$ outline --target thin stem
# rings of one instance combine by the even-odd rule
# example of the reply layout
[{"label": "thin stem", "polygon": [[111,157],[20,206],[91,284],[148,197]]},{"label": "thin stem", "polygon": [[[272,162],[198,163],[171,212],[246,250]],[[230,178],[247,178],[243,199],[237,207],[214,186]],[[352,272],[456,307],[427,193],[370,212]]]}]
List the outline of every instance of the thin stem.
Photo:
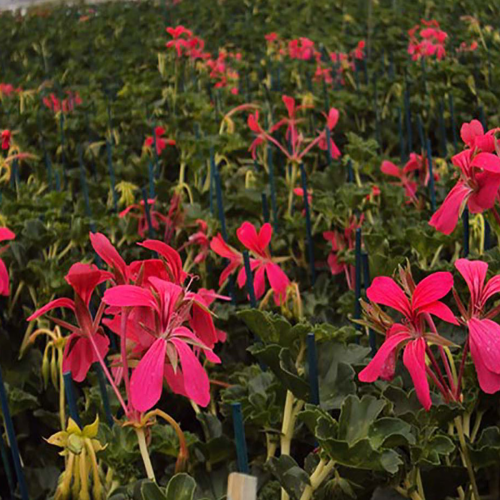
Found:
[{"label": "thin stem", "polygon": [[460,366],[458,378],[456,390],[456,399],[459,400],[461,392],[462,387],[461,387],[465,363],[467,356],[469,348],[469,339],[467,339],[463,350],[462,358]]},{"label": "thin stem", "polygon": [[314,491],[318,489],[335,466],[335,462],[333,460],[325,461],[325,459],[321,459],[318,465],[313,473],[310,477],[310,485],[307,485],[302,494],[299,500],[311,500]]},{"label": "thin stem", "polygon": [[105,375],[107,378],[114,392],[124,411],[126,416],[128,417],[129,413],[127,406],[124,401],[118,388],[115,383],[113,378],[108,369],[96,345],[92,335],[88,336],[90,341],[96,355]]},{"label": "thin stem", "polygon": [[473,493],[474,500],[480,500],[480,498],[477,486],[474,472],[471,460],[468,451],[462,424],[462,421],[460,417],[455,417],[455,423],[463,456],[467,469]]},{"label": "thin stem", "polygon": [[448,401],[449,396],[448,395],[447,389],[441,384],[434,373],[431,369],[430,367],[426,366],[426,371],[429,376],[438,388],[439,390],[442,394],[446,401]]},{"label": "thin stem", "polygon": [[433,366],[437,373],[440,382],[438,386],[443,394],[443,395],[447,401],[451,395],[453,399],[453,395],[447,385],[440,368],[429,346],[430,345],[426,345],[427,354]]},{"label": "thin stem", "polygon": [[144,430],[141,426],[140,428],[135,428],[141,455],[146,470],[147,478],[155,482],[156,480],[154,472],[149,454],[147,447]]}]

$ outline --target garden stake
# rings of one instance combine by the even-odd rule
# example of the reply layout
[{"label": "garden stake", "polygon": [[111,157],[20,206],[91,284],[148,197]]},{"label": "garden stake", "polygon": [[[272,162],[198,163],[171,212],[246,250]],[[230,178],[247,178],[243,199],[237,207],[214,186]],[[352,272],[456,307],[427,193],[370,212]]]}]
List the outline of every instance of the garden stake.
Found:
[{"label": "garden stake", "polygon": [[398,121],[398,130],[399,138],[400,152],[401,162],[404,163],[406,158],[405,143],[403,132],[403,123],[402,116],[401,107],[397,107]]},{"label": "garden stake", "polygon": [[153,151],[155,168],[156,174],[156,178],[159,178],[160,174],[160,169],[158,153],[157,146],[156,127],[154,123],[153,126],[153,136],[152,134],[153,142]]},{"label": "garden stake", "polygon": [[[367,252],[362,252],[362,256],[363,278],[365,293],[370,286],[371,282],[369,266],[369,260]],[[371,350],[371,354],[372,358],[376,353],[377,351],[376,344],[376,336],[375,331],[370,328],[368,329],[369,339],[369,343]]]},{"label": "garden stake", "polygon": [[155,234],[154,228],[152,223],[150,207],[148,200],[146,188],[144,186],[141,191],[142,191],[142,195],[144,203],[144,206],[146,218],[148,229],[148,233],[150,238],[154,238],[154,232]]},{"label": "garden stake", "polygon": [[114,426],[114,421],[111,410],[107,389],[107,384],[105,376],[101,366],[97,361],[93,366],[97,376],[102,399],[103,406],[107,421],[110,428]]},{"label": "garden stake", "polygon": [[316,405],[320,404],[319,386],[318,375],[317,352],[316,347],[315,334],[311,332],[307,336],[307,357],[309,373],[309,384],[311,393],[310,396],[310,400],[311,404]]},{"label": "garden stake", "polygon": [[107,152],[108,168],[110,179],[112,193],[113,201],[113,208],[115,212],[118,212],[118,194],[115,187],[116,183],[115,174],[112,162],[112,146],[110,140],[106,140],[106,148]]},{"label": "garden stake", "polygon": [[[355,235],[355,294],[354,315],[354,319],[357,320],[361,319],[361,305],[360,301],[361,297],[361,276],[362,270],[361,247],[361,228],[357,228]],[[360,331],[361,325],[356,323],[355,328]]]},{"label": "garden stake", "polygon": [[309,262],[311,274],[311,285],[314,286],[316,278],[314,255],[314,249],[312,237],[311,217],[308,196],[307,185],[307,181],[305,169],[303,164],[300,164],[301,177],[302,183],[302,187],[304,195],[303,197],[304,201],[305,212],[306,226],[307,242],[309,258]]},{"label": "garden stake", "polygon": [[354,183],[355,181],[354,176],[354,172],[351,159],[349,159],[347,163],[348,182],[350,183]]},{"label": "garden stake", "polygon": [[244,249],[243,254],[245,271],[246,277],[246,281],[250,302],[251,308],[257,308],[257,304],[256,299],[254,287],[252,271],[251,270],[250,259],[248,251]]},{"label": "garden stake", "polygon": [[208,175],[209,175],[209,202],[210,212],[213,216],[214,212],[213,200],[214,196],[213,189],[214,191],[214,173],[216,168],[215,163],[214,151],[213,146],[210,149],[210,163]]},{"label": "garden stake", "polygon": [[464,258],[468,257],[469,253],[470,236],[469,213],[468,208],[466,207],[463,212],[462,216],[463,228],[463,256]]},{"label": "garden stake", "polygon": [[444,116],[444,105],[442,100],[440,100],[439,105],[439,118],[438,116],[441,144],[441,155],[444,159],[447,155],[447,151],[446,130]]},{"label": "garden stake", "polygon": [[270,218],[269,209],[266,193],[261,193],[262,203],[263,219],[265,223],[269,222]]},{"label": "garden stake", "polygon": [[249,473],[248,457],[244,426],[241,408],[241,403],[231,403],[232,412],[237,455],[238,471],[245,474]]},{"label": "garden stake", "polygon": [[484,222],[485,226],[484,231],[484,240],[483,247],[485,251],[489,250],[491,247],[491,227],[488,221],[485,218]]},{"label": "garden stake", "polygon": [[427,156],[429,172],[429,188],[431,201],[431,205],[432,213],[436,212],[436,201],[435,188],[433,171],[432,158],[431,148],[431,144],[429,139],[427,139]]},{"label": "garden stake", "polygon": [[3,380],[2,371],[0,366],[0,403],[2,410],[4,423],[6,430],[11,452],[22,500],[27,500],[29,499],[27,486],[22,465],[12,419],[9,410],[6,389]]},{"label": "garden stake", "polygon": [[331,132],[329,128],[327,126],[325,129],[326,134],[327,148],[327,163],[330,164],[331,164],[332,159],[331,144]]},{"label": "garden stake", "polygon": [[71,373],[72,372],[68,371],[63,373],[64,387],[68,404],[70,416],[75,423],[82,429],[81,421],[78,412],[75,393],[72,378]]},{"label": "garden stake", "polygon": [[479,120],[481,123],[485,131],[487,130],[487,126],[486,121],[485,114],[483,106],[479,106],[478,111],[479,116]]},{"label": "garden stake", "polygon": [[273,228],[275,233],[279,232],[278,231],[278,222],[277,207],[276,192],[274,176],[273,157],[271,148],[268,148],[268,152],[267,157],[269,173],[269,179],[271,194],[271,207],[273,218]]},{"label": "garden stake", "polygon": [[449,96],[449,102],[450,114],[451,120],[452,134],[454,149],[455,153],[459,152],[458,151],[458,140],[456,126],[454,110],[454,103],[452,95],[450,91]]},{"label": "garden stake", "polygon": [[88,188],[86,180],[85,169],[83,161],[82,147],[79,144],[78,149],[78,153],[80,173],[80,177],[85,204],[86,212],[89,219],[92,219],[92,215],[90,203],[89,196]]},{"label": "garden stake", "polygon": [[154,168],[152,162],[148,162],[148,168],[149,188],[149,197],[152,199],[156,198],[155,197],[155,189]]},{"label": "garden stake", "polygon": [[14,499],[15,493],[15,481],[10,464],[7,452],[7,448],[2,435],[0,435],[0,454],[2,458],[3,467],[6,475],[11,499]]},{"label": "garden stake", "polygon": [[420,114],[418,114],[417,117],[417,127],[419,135],[421,146],[422,154],[425,150],[426,152],[427,147],[426,142],[424,136],[424,132],[422,120]]}]

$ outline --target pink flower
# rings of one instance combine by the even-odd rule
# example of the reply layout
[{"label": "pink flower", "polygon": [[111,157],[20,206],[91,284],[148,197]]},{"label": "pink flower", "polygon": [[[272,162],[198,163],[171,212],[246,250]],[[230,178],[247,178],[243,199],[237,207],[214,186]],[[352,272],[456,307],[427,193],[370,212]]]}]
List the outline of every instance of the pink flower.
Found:
[{"label": "pink flower", "polygon": [[109,340],[100,325],[101,319],[104,309],[100,308],[94,319],[89,310],[89,303],[94,290],[99,284],[111,278],[112,274],[99,270],[95,265],[77,263],[72,266],[66,276],[66,282],[74,289],[74,299],[64,298],[55,299],[36,311],[27,320],[32,321],[52,310],[58,308],[67,308],[74,312],[77,322],[77,327],[55,317],[50,317],[51,321],[71,332],[67,340],[63,354],[63,371],[71,371],[72,377],[75,381],[80,382],[84,380],[92,364],[105,357],[109,346]]},{"label": "pink flower", "polygon": [[492,153],[495,152],[498,141],[496,140],[494,135],[497,129],[493,129],[485,133],[482,124],[477,120],[473,120],[469,123],[464,123],[461,128],[461,137],[463,141],[469,148],[473,149],[477,148],[484,152]]},{"label": "pink flower", "polygon": [[451,234],[457,224],[458,219],[466,204],[471,213],[481,213],[494,206],[498,190],[500,186],[500,158],[492,153],[482,152],[475,155],[476,149],[468,149],[452,157],[452,163],[460,169],[460,179],[448,194],[441,206],[434,214],[428,224],[433,226],[439,231],[445,234]]},{"label": "pink flower", "polygon": [[[144,237],[148,228],[147,216],[146,213],[144,200],[141,200],[139,204],[133,204],[127,207],[121,212],[119,213],[119,217],[122,218],[128,216],[138,220],[138,227],[137,231],[140,238]],[[153,209],[156,199],[149,199],[147,200],[150,210],[151,224],[154,230],[158,230],[160,226],[160,222],[167,223],[167,217]]]},{"label": "pink flower", "polygon": [[193,36],[192,32],[181,25],[174,28],[170,26],[166,28],[167,33],[172,36],[172,40],[166,43],[166,48],[174,48],[178,57],[181,57],[183,49],[190,47],[188,41]]},{"label": "pink flower", "polygon": [[130,402],[137,411],[144,412],[153,407],[161,398],[164,378],[173,392],[186,396],[201,406],[206,407],[210,400],[210,385],[208,376],[198,358],[202,351],[209,361],[219,363],[219,359],[203,340],[209,335],[212,346],[218,339],[210,314],[206,310],[206,304],[202,298],[191,292],[186,292],[181,285],[154,277],[149,278],[151,289],[133,285],[120,285],[107,290],[104,295],[103,302],[112,307],[131,307],[138,311],[142,311],[142,321],[135,321],[132,326],[132,340],[135,344],[135,355],[140,359],[132,374],[130,381]]},{"label": "pink flower", "polygon": [[[257,234],[255,226],[248,222],[244,222],[237,230],[237,236],[239,240],[250,252],[255,258],[250,258],[250,267],[252,271],[255,271],[253,280],[256,298],[259,299],[265,294],[265,276],[266,276],[273,291],[276,304],[280,304],[284,301],[287,288],[290,282],[286,275],[271,256],[268,248],[271,240],[273,230],[269,223],[265,223]],[[247,279],[245,267],[242,267],[238,274],[237,281],[240,288],[245,286]]]},{"label": "pink flower", "polygon": [[210,241],[210,249],[220,256],[223,257],[229,261],[227,266],[222,272],[219,278],[219,287],[237,270],[239,266],[243,264],[243,258],[242,254],[227,244],[220,233]]},{"label": "pink flower", "polygon": [[165,130],[162,126],[155,127],[155,138],[152,136],[148,136],[145,140],[144,147],[152,148],[156,139],[156,151],[159,156],[162,152],[167,146],[167,145],[172,146],[176,146],[176,141],[172,139],[164,139],[161,137],[165,134]]},{"label": "pink flower", "polygon": [[434,315],[447,322],[458,325],[457,321],[451,310],[445,304],[440,301],[453,287],[453,278],[450,272],[437,272],[425,278],[407,295],[393,279],[388,277],[376,277],[367,291],[367,296],[369,300],[377,304],[388,306],[400,312],[404,319],[402,323],[394,323],[388,330],[386,334],[386,340],[368,365],[359,374],[359,379],[364,382],[373,382],[379,378],[390,379],[394,376],[395,358],[400,347],[404,349],[403,362],[410,373],[419,400],[426,410],[430,410],[431,402],[425,357],[427,342],[424,321],[426,315]]},{"label": "pink flower", "polygon": [[469,333],[468,341],[472,358],[475,366],[480,386],[484,392],[491,394],[500,390],[500,327],[485,310],[487,301],[494,295],[500,292],[500,275],[495,276],[485,283],[486,276],[488,268],[488,264],[481,261],[470,261],[466,259],[459,259],[455,262],[455,266],[465,280],[471,295],[468,309],[464,313],[464,317]]},{"label": "pink flower", "polygon": [[353,54],[354,58],[360,60],[364,59],[365,55],[364,51],[365,45],[366,45],[364,40],[360,40],[357,45],[356,49],[353,50]]},{"label": "pink flower", "polygon": [[210,247],[210,242],[207,235],[207,231],[208,227],[206,222],[201,219],[197,219],[196,222],[198,224],[199,230],[188,238],[188,241],[180,248],[180,252],[181,251],[186,248],[194,245],[199,247],[199,253],[195,256],[194,261],[197,265],[198,264],[205,261],[208,255]]},{"label": "pink flower", "polygon": [[[0,259],[0,296],[8,296],[10,293],[10,284],[8,271],[6,266],[2,259]],[[15,235],[12,231],[7,228],[0,228],[0,242],[7,241],[15,239]],[[0,255],[9,247],[5,246],[0,248]]]},{"label": "pink flower", "polygon": [[11,142],[12,138],[12,133],[8,130],[3,130],[1,134],[1,138],[2,142],[1,146],[3,150],[8,150],[10,147]]},{"label": "pink flower", "polygon": [[275,42],[278,38],[278,34],[276,32],[272,32],[265,35],[265,37],[266,41],[269,43]]}]

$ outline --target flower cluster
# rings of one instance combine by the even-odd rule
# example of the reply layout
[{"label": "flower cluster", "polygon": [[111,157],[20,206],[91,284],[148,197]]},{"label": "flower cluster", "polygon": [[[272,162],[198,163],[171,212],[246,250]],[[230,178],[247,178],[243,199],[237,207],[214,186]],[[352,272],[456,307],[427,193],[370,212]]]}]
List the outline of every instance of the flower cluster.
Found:
[{"label": "flower cluster", "polygon": [[461,130],[461,137],[468,148],[452,157],[452,164],[459,169],[459,179],[447,196],[441,206],[433,215],[429,223],[439,231],[445,234],[450,234],[456,226],[459,217],[466,205],[471,213],[481,213],[494,207],[500,185],[500,159],[497,153],[499,141],[494,137],[498,129],[492,129],[485,133],[482,125],[478,120],[474,120],[469,123],[463,123]]},{"label": "flower cluster", "polygon": [[[58,308],[70,309],[75,315],[76,324],[51,316],[52,321],[69,332],[63,355],[63,371],[70,371],[76,381],[84,380],[93,362],[99,362],[107,375],[128,418],[136,420],[159,401],[165,380],[173,392],[184,396],[205,407],[210,401],[210,383],[200,357],[214,364],[221,362],[213,351],[214,345],[225,338],[225,334],[216,329],[209,308],[215,298],[225,298],[207,290],[192,291],[191,286],[192,280],[183,270],[183,263],[177,251],[162,241],[146,240],[138,245],[156,254],[152,257],[127,264],[104,234],[90,234],[90,238],[94,251],[108,265],[109,271],[102,270],[91,264],[75,263],[66,276],[66,280],[73,290],[73,299],[63,298],[55,299],[36,311],[27,320],[32,321]],[[109,358],[113,375],[108,370],[104,361],[109,349],[109,339],[103,329],[104,325],[120,337],[121,354]],[[91,302],[97,287],[103,283],[109,284],[94,316],[91,312]],[[117,386],[124,381],[127,403],[122,397]],[[129,366],[133,370],[129,377]]]},{"label": "flower cluster", "polygon": [[440,29],[439,23],[435,20],[425,21],[427,20],[421,20],[423,27],[419,24],[416,25],[408,31],[409,39],[408,52],[414,61],[435,56],[439,60],[443,59],[446,55],[445,42],[448,37],[447,33]]},{"label": "flower cluster", "polygon": [[158,126],[154,130],[154,136],[147,136],[144,142],[143,148],[152,148],[156,143],[156,152],[159,156],[165,150],[167,146],[176,146],[176,141],[172,139],[164,139],[163,136],[167,130],[164,127]]},{"label": "flower cluster", "polygon": [[43,102],[46,107],[55,113],[61,112],[66,113],[73,111],[75,107],[82,104],[82,100],[78,92],[74,92],[67,90],[66,93],[67,97],[63,99],[59,99],[53,92],[47,97],[43,97]]},{"label": "flower cluster", "polygon": [[[294,98],[284,95],[282,99],[287,111],[288,116],[282,118],[267,131],[263,129],[259,122],[259,112],[256,111],[248,116],[248,125],[250,129],[256,136],[249,149],[254,159],[256,158],[258,148],[267,143],[272,143],[281,151],[290,162],[295,163],[300,163],[306,154],[316,146],[325,151],[328,150],[333,158],[338,158],[341,154],[336,144],[330,136],[328,141],[327,133],[325,129],[319,132],[316,138],[312,139],[306,146],[304,137],[298,126],[303,120],[297,116],[297,113],[311,106],[301,105],[297,106]],[[336,108],[331,108],[328,115],[325,115],[326,121],[326,126],[330,133],[334,129],[338,121],[339,113]],[[285,127],[285,138],[288,142],[288,145],[282,145],[271,135],[283,127]]]},{"label": "flower cluster", "polygon": [[19,87],[15,88],[12,84],[0,83],[0,97],[9,97],[13,94],[22,92],[22,89]]},{"label": "flower cluster", "polygon": [[[2,259],[0,259],[0,296],[9,296],[10,292],[9,276],[8,271]],[[15,234],[9,229],[4,227],[5,228],[0,228],[0,242],[12,240],[15,238]],[[5,246],[0,248],[0,255],[9,247]]]},{"label": "flower cluster", "polygon": [[[236,231],[237,237],[241,244],[251,253],[250,268],[254,272],[253,279],[256,299],[260,299],[264,294],[266,289],[265,278],[266,277],[274,294],[275,304],[282,304],[286,297],[286,292],[290,281],[279,265],[283,258],[272,257],[269,248],[273,231],[270,223],[265,223],[258,233],[254,225],[245,221]],[[229,277],[239,269],[237,276],[238,287],[242,288],[246,285],[247,277],[242,254],[226,243],[220,233],[210,241],[210,248],[218,255],[228,260],[228,264],[221,274],[219,280],[219,286],[223,285]]]},{"label": "flower cluster", "polygon": [[[484,392],[491,394],[500,390],[500,326],[492,320],[500,313],[498,307],[487,311],[486,304],[489,299],[500,292],[500,275],[495,276],[485,283],[488,265],[481,261],[470,261],[466,259],[458,259],[454,266],[465,280],[470,292],[470,300],[466,308],[456,292],[454,294],[460,314],[459,319],[442,300],[453,288],[453,275],[448,272],[435,272],[416,285],[409,270],[400,270],[402,288],[390,277],[376,277],[366,293],[370,304],[363,304],[369,325],[385,335],[385,341],[367,367],[360,372],[359,379],[365,382],[372,382],[379,378],[389,380],[394,377],[398,352],[403,349],[403,362],[413,381],[418,399],[427,411],[431,406],[429,379],[433,382],[446,401],[459,401],[461,397],[461,385],[464,363],[469,351],[475,366],[480,386]],[[463,348],[460,372],[456,375],[444,350],[451,342],[439,334],[431,316],[456,326],[462,325],[467,328],[468,335]],[[378,305],[387,306],[401,314],[401,320],[395,320],[380,309]],[[432,345],[437,346],[446,374],[444,375],[431,349]]]}]

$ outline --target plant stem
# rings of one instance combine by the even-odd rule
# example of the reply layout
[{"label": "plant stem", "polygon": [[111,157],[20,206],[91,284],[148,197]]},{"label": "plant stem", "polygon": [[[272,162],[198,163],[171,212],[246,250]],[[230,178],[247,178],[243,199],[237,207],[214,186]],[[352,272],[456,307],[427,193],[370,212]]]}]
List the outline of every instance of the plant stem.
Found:
[{"label": "plant stem", "polygon": [[150,457],[148,451],[145,437],[144,428],[135,428],[142,459],[146,470],[147,478],[151,480],[156,482],[155,476]]},{"label": "plant stem", "polygon": [[[292,162],[292,169],[290,179],[289,191],[288,204],[288,215],[291,216],[293,203],[294,187],[297,179],[298,171],[298,166],[296,162]],[[304,193],[304,196],[307,196],[307,193]]]},{"label": "plant stem", "polygon": [[121,334],[120,345],[121,357],[123,376],[125,384],[125,388],[128,402],[130,400],[130,379],[128,366],[127,349],[126,343],[127,341],[127,323],[129,312],[128,308],[122,308],[121,321]]},{"label": "plant stem", "polygon": [[322,458],[318,464],[318,465],[313,473],[310,477],[310,485],[307,485],[302,494],[299,500],[310,500],[315,490],[319,488],[328,475],[334,467],[335,463],[332,459],[327,462]]},{"label": "plant stem", "polygon": [[471,460],[468,451],[463,428],[461,417],[456,417],[454,421],[456,426],[463,457],[466,465],[473,493],[474,500],[480,500],[480,498],[477,486],[474,472]]},{"label": "plant stem", "polygon": [[469,348],[469,340],[467,339],[465,343],[460,366],[456,390],[456,399],[459,400],[461,392],[461,386],[464,368]]}]

